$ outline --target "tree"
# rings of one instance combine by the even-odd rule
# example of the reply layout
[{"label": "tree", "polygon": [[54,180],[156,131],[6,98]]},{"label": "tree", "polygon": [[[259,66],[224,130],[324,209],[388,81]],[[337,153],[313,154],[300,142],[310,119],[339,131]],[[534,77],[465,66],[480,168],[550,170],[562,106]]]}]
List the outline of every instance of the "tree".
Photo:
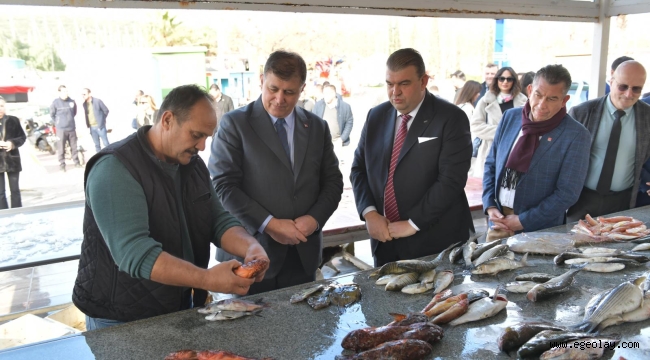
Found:
[{"label": "tree", "polygon": [[166,12],[160,17],[159,21],[152,23],[149,28],[149,41],[151,46],[183,46],[192,45],[191,36],[191,32],[181,26],[183,22],[177,22],[175,16],[170,16],[168,12]]}]

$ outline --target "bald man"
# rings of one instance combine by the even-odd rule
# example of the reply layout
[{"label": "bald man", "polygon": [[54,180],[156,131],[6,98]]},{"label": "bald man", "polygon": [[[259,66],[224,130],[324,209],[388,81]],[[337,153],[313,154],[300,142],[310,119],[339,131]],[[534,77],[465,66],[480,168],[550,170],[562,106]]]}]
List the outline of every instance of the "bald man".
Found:
[{"label": "bald man", "polygon": [[571,109],[569,114],[587,128],[592,136],[592,142],[588,175],[579,199],[567,212],[568,222],[583,219],[585,215],[598,216],[634,208],[640,183],[640,176],[643,165],[650,157],[650,105],[639,101],[646,78],[646,70],[638,61],[629,60],[619,65],[611,79],[611,92],[607,95],[581,104]]}]

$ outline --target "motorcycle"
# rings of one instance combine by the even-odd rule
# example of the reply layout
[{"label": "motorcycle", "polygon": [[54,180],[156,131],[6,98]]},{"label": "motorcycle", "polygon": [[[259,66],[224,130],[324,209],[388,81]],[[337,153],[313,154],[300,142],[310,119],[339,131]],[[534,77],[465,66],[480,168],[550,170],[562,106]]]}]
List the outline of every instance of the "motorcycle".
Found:
[{"label": "motorcycle", "polygon": [[[85,164],[85,149],[81,145],[77,145],[77,153],[80,166]],[[70,143],[66,141],[64,151],[64,155],[66,160],[73,160],[71,150]],[[56,150],[55,144],[56,145],[60,139],[56,134],[56,126],[52,125],[54,136],[54,142],[53,146]],[[52,154],[56,153],[55,149]]]},{"label": "motorcycle", "polygon": [[48,152],[53,155],[56,153],[55,146],[57,139],[55,133],[54,126],[50,123],[45,123],[41,125],[31,119],[27,120],[26,130],[30,140],[39,151]]}]

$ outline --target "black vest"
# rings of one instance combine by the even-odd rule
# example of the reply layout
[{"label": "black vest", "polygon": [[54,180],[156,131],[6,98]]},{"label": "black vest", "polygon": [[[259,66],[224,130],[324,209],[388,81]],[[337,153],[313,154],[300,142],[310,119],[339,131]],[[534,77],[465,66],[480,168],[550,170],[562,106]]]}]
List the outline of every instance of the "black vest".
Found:
[{"label": "black vest", "polygon": [[[122,321],[131,321],[169,313],[189,308],[192,300],[189,290],[144,279],[137,279],[118,269],[100,232],[91,209],[86,204],[83,225],[84,237],[78,271],[72,296],[74,304],[87,316]],[[183,257],[180,222],[178,217],[173,179],[167,175],[152,156],[146,134],[150,126],[139,128],[137,133],[107,147],[90,159],[85,170],[85,182],[92,167],[100,157],[109,154],[116,156],[143,188],[148,206],[150,237],[161,243],[164,251],[179,258]],[[209,246],[212,234],[211,185],[209,174],[204,162],[195,155],[188,165],[181,165],[179,169],[181,176],[182,201],[195,259],[194,265],[207,269],[210,253]],[[194,289],[193,303],[201,307],[205,302],[207,291]]]}]

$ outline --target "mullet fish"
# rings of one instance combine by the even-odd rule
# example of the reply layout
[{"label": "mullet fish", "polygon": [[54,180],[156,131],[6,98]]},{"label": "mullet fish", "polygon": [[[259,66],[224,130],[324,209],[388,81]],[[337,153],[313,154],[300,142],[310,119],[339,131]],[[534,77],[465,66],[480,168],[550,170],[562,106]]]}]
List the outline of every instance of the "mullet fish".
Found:
[{"label": "mullet fish", "polygon": [[609,318],[635,310],[641,306],[643,299],[643,291],[637,286],[630,282],[624,282],[609,292],[601,299],[590,314],[586,317],[584,321],[572,327],[575,330],[590,332],[594,330],[600,323]]},{"label": "mullet fish", "polygon": [[512,270],[526,266],[527,266],[527,260],[528,254],[526,253],[521,259],[520,261],[513,260],[505,257],[500,257],[491,259],[484,263],[478,266],[470,272],[473,274],[491,274],[493,275],[506,270]]},{"label": "mullet fish", "polygon": [[574,280],[576,274],[582,270],[587,265],[583,265],[570,270],[565,273],[550,280],[542,284],[535,285],[527,294],[527,299],[533,302],[550,297],[556,294],[568,291]]},{"label": "mullet fish", "polygon": [[264,300],[260,298],[254,302],[244,300],[234,299],[225,299],[209,304],[202,308],[198,309],[198,313],[203,314],[212,314],[223,310],[238,311],[252,311],[266,307],[268,307],[268,304],[266,304],[261,300]]}]

